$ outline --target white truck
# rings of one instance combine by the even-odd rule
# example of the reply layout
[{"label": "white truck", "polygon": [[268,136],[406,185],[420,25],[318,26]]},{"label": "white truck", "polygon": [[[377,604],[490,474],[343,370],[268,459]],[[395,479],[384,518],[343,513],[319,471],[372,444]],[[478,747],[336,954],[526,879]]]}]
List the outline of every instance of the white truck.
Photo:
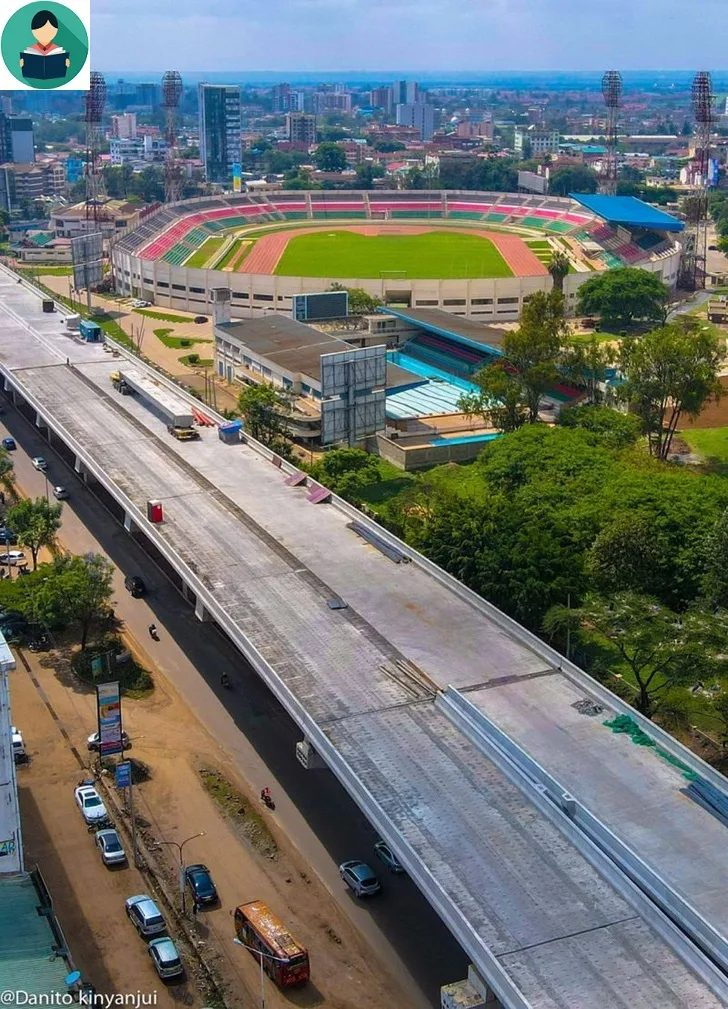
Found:
[{"label": "white truck", "polygon": [[14,761],[17,764],[26,762],[28,758],[21,731],[16,726],[11,726],[12,746]]}]

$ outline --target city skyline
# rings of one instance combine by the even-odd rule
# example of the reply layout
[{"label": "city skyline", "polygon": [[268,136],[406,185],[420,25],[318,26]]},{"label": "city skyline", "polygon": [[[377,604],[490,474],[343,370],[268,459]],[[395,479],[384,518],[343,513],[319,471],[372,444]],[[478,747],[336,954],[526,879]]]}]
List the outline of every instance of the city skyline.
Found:
[{"label": "city skyline", "polygon": [[[471,5],[456,5],[450,0],[391,0],[272,0],[264,6],[245,0],[209,0],[202,15],[197,0],[149,4],[148,0],[128,0],[122,9],[110,0],[95,0],[92,24],[94,65],[103,72],[124,65],[128,71],[153,71],[168,52],[181,71],[255,72],[260,71],[353,72],[364,67],[371,72],[386,72],[397,66],[402,73],[495,70],[592,70],[606,65],[643,70],[725,66],[721,34],[687,30],[685,8],[678,0],[645,0],[637,6],[627,0],[614,0],[607,11],[572,0],[492,0],[487,11]],[[700,0],[699,17],[705,24],[723,14],[721,0]],[[145,32],[138,31],[140,17],[144,19]]]}]

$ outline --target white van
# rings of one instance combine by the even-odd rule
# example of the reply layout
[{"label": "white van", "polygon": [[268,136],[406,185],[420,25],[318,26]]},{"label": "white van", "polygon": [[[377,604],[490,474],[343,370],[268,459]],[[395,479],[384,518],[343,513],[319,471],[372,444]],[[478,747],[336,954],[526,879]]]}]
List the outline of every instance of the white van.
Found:
[{"label": "white van", "polygon": [[16,764],[24,762],[27,760],[27,756],[21,731],[12,725],[11,729],[12,745],[14,761]]}]

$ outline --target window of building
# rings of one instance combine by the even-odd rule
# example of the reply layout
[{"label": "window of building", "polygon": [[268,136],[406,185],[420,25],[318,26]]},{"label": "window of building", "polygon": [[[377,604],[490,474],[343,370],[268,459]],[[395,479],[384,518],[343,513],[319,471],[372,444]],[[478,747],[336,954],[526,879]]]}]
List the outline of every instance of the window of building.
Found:
[{"label": "window of building", "polygon": [[415,303],[417,307],[434,306],[438,305],[438,300],[419,300]]},{"label": "window of building", "polygon": [[444,305],[449,306],[463,306],[467,303],[465,299],[445,299],[443,302]]},{"label": "window of building", "polygon": [[172,284],[172,288],[173,290],[184,291],[187,289],[184,285],[176,284]]},{"label": "window of building", "polygon": [[160,288],[168,288],[169,284],[166,282],[157,281],[156,287]]},{"label": "window of building", "polygon": [[498,298],[498,304],[518,304],[518,297],[510,297],[508,298]]},{"label": "window of building", "polygon": [[253,294],[253,300],[270,302],[273,301],[273,295],[263,294]]},{"label": "window of building", "polygon": [[487,298],[474,298],[470,301],[472,305],[493,305],[493,299]]},{"label": "window of building", "polygon": [[252,360],[251,358],[247,356],[243,356],[243,362],[244,366],[250,368],[252,364]]},{"label": "window of building", "polygon": [[190,287],[189,290],[191,293],[195,293],[204,294],[206,289],[202,288],[194,287]]},{"label": "window of building", "polygon": [[272,372],[270,368],[266,367],[262,367],[262,373],[264,377],[269,378],[272,376]]},{"label": "window of building", "polygon": [[232,292],[232,297],[236,299],[241,299],[246,300],[250,299],[248,293]]}]

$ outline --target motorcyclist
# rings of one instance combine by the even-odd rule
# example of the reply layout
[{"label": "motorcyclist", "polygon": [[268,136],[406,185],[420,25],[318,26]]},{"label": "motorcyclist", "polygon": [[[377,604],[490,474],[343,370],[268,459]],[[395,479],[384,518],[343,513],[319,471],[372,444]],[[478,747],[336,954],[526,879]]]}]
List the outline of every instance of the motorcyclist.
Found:
[{"label": "motorcyclist", "polygon": [[149,631],[150,636],[154,637],[157,633],[157,629],[156,624],[152,623],[153,624],[150,624],[148,629]]},{"label": "motorcyclist", "polygon": [[223,672],[220,678],[220,682],[223,687],[230,687],[230,681],[229,676],[227,672]]},{"label": "motorcyclist", "polygon": [[271,800],[271,795],[270,790],[267,786],[262,789],[261,794],[261,799],[264,803],[268,804]]}]

